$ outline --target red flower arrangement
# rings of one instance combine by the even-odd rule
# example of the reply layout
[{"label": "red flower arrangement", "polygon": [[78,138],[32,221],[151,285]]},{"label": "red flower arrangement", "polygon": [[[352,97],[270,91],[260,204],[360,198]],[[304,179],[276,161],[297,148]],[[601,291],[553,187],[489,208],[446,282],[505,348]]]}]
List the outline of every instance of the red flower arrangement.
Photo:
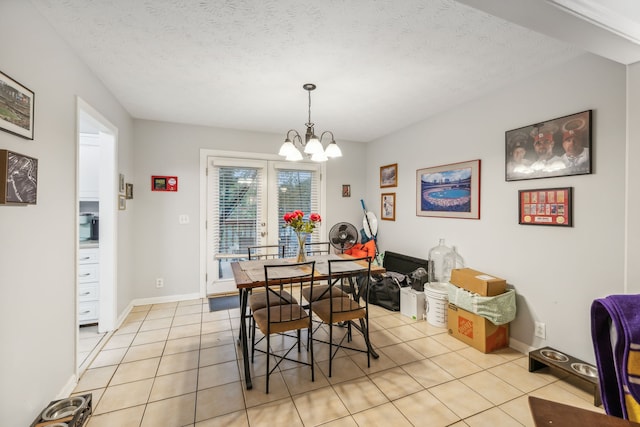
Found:
[{"label": "red flower arrangement", "polygon": [[308,222],[304,220],[304,214],[301,210],[297,210],[292,212],[287,212],[283,217],[286,226],[293,228],[297,233],[303,232],[304,233],[312,233],[317,223],[321,223],[321,216],[316,213],[310,213]]}]

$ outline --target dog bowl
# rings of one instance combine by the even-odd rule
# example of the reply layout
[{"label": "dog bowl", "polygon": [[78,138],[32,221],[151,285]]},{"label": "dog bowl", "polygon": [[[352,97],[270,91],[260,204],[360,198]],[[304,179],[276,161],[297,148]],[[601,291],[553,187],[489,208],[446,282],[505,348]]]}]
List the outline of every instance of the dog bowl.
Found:
[{"label": "dog bowl", "polygon": [[570,359],[565,355],[557,351],[553,350],[545,349],[547,350],[541,350],[540,353],[542,356],[550,360],[558,362],[566,362]]},{"label": "dog bowl", "polygon": [[85,398],[80,396],[76,396],[65,399],[59,401],[46,408],[43,412],[42,417],[46,421],[56,420],[73,415],[78,411],[85,407],[87,402]]},{"label": "dog bowl", "polygon": [[583,363],[572,363],[571,368],[576,372],[580,374],[585,376],[594,377],[594,378],[598,376],[597,371],[597,369],[591,365]]}]

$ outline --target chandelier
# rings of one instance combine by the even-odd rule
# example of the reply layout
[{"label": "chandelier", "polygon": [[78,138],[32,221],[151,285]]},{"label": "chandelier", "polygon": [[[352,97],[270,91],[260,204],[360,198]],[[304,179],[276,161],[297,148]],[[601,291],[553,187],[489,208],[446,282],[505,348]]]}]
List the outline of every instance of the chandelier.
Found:
[{"label": "chandelier", "polygon": [[[328,131],[322,132],[319,139],[314,132],[314,123],[311,122],[311,91],[316,90],[316,85],[311,83],[303,84],[303,89],[308,91],[308,121],[305,125],[307,129],[303,139],[299,133],[294,129],[288,131],[284,142],[280,149],[278,154],[285,157],[289,161],[298,161],[303,159],[303,156],[299,149],[302,149],[312,161],[321,162],[327,161],[329,158],[342,157],[341,150],[336,143],[332,132]],[[322,141],[323,137],[328,134],[331,140],[326,149],[323,148]]]}]

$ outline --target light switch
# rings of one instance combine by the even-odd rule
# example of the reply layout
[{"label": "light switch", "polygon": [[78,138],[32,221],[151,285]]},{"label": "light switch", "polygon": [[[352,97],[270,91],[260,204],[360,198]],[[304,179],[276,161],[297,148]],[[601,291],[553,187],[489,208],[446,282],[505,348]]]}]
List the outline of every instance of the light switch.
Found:
[{"label": "light switch", "polygon": [[181,214],[180,216],[179,214],[179,224],[188,224],[189,222],[189,216],[185,214]]}]

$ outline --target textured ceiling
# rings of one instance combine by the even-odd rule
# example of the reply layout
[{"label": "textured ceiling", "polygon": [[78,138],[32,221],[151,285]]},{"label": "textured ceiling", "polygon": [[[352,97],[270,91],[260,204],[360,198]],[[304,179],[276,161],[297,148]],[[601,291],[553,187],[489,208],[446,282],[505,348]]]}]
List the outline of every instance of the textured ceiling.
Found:
[{"label": "textured ceiling", "polygon": [[451,0],[327,0],[321,1],[285,0],[31,0],[36,7],[133,116],[137,118],[285,134],[290,127],[302,131],[307,120],[307,94],[301,86],[310,81],[319,86],[312,94],[312,118],[317,131],[332,130],[338,140],[370,141],[527,76],[582,54],[583,50]]}]

